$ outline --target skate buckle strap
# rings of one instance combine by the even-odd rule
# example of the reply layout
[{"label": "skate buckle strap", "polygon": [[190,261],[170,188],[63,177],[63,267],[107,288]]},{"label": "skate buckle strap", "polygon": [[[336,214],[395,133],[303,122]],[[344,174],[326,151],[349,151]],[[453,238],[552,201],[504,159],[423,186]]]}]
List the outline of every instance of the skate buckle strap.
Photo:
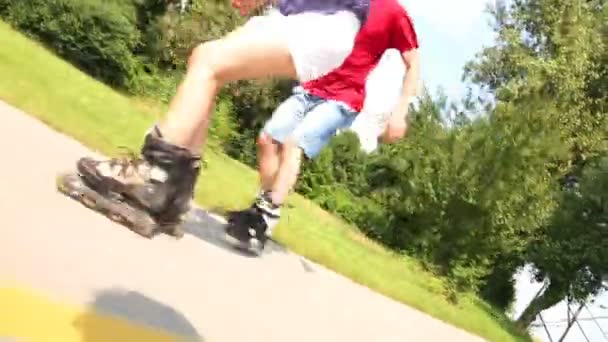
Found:
[{"label": "skate buckle strap", "polygon": [[278,219],[280,216],[280,206],[273,204],[270,200],[267,195],[264,195],[259,197],[255,203],[255,207],[259,210],[266,216],[273,219]]},{"label": "skate buckle strap", "polygon": [[163,169],[157,166],[152,166],[149,172],[149,178],[152,180],[159,181],[157,182],[165,183],[167,180],[169,176],[167,172]]},{"label": "skate buckle strap", "polygon": [[126,178],[131,176],[139,172],[140,168],[146,166],[144,160],[140,158],[129,148],[125,146],[120,146],[118,147],[121,151],[119,156],[115,158],[111,158],[107,161],[98,163],[96,168],[103,176],[108,177],[116,176]]}]

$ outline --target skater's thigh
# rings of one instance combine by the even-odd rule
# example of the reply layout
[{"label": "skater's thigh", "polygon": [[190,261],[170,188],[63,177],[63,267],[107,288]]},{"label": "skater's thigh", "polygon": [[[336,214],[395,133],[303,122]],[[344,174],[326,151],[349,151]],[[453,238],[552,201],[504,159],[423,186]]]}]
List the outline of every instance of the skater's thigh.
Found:
[{"label": "skater's thigh", "polygon": [[221,78],[227,81],[246,79],[258,79],[272,77],[290,78],[304,82],[321,77],[339,67],[351,52],[360,24],[355,15],[349,12],[340,12],[330,15],[318,13],[305,13],[287,16],[272,12],[261,16],[252,18],[248,23],[229,34],[219,42],[217,51],[221,51],[215,61],[221,65]]},{"label": "skater's thigh", "polygon": [[349,127],[357,115],[348,109],[345,105],[335,101],[324,101],[309,111],[301,122],[294,130],[290,138],[298,146],[303,150],[307,158],[312,159],[316,157],[321,151],[326,146],[330,143],[331,139],[335,136],[338,130]]},{"label": "skater's thigh", "polygon": [[309,110],[318,104],[318,100],[311,96],[304,93],[297,92],[281,103],[273,113],[271,117],[266,123],[262,131],[279,143],[284,143],[288,137],[292,134],[295,129],[302,121]]},{"label": "skater's thigh", "polygon": [[263,79],[273,77],[297,79],[297,75],[284,33],[271,27],[281,27],[277,24],[269,23],[268,25],[258,24],[251,24],[243,26],[230,33],[223,38],[215,42],[202,54],[202,58],[212,59],[213,67],[216,76],[225,82],[254,79]]},{"label": "skater's thigh", "polygon": [[345,10],[331,15],[312,12],[307,12],[288,16],[285,22],[286,39],[298,77],[299,82],[304,82],[319,78],[339,67],[350,54],[353,48],[355,39],[360,27],[360,23],[354,14]]}]

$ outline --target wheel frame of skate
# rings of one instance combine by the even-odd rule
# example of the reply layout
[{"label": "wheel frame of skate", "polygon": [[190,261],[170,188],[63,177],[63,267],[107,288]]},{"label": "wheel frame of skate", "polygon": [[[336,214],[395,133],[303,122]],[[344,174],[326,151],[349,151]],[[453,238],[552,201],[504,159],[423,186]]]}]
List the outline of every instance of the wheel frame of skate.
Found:
[{"label": "wheel frame of skate", "polygon": [[262,243],[259,239],[252,237],[251,231],[254,228],[249,228],[248,235],[249,236],[246,240],[236,229],[243,229],[238,224],[228,221],[225,226],[224,231],[225,238],[232,243],[232,245],[238,249],[246,252],[251,253],[259,257],[263,255],[265,248],[266,243]]},{"label": "wheel frame of skate", "polygon": [[177,225],[163,225],[159,223],[150,215],[130,205],[118,196],[101,194],[89,188],[82,177],[76,172],[63,172],[57,176],[56,183],[58,191],[78,202],[84,206],[103,215],[113,221],[129,229],[139,235],[149,239],[160,233],[165,233],[177,239],[183,238],[184,234],[183,230]]}]

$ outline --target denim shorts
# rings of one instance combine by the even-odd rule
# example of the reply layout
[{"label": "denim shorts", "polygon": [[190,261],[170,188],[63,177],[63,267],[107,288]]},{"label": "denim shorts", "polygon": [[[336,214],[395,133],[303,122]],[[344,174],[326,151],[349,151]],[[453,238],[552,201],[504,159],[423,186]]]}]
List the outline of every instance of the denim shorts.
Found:
[{"label": "denim shorts", "polygon": [[357,114],[344,104],[337,101],[328,100],[296,90],[293,95],[283,102],[274,112],[271,118],[265,125],[262,131],[278,142],[283,143],[290,138],[298,147],[302,149],[307,158],[312,159],[316,157],[338,131],[350,127]]}]

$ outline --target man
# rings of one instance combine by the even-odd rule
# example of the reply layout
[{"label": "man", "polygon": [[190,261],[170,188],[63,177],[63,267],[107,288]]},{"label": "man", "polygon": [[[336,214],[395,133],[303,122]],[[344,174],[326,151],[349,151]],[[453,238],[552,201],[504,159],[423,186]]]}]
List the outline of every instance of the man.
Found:
[{"label": "man", "polygon": [[[200,152],[205,143],[215,98],[221,87],[227,82],[248,79],[258,79],[272,76],[289,78],[306,82],[322,76],[341,65],[351,51],[356,34],[368,16],[369,0],[275,0],[278,10],[249,20],[246,25],[217,40],[206,42],[195,48],[190,56],[187,73],[170,105],[165,119],[146,133],[141,152],[141,158],[114,159],[99,161],[89,158],[81,158],[77,163],[77,169],[83,180],[99,195],[103,193],[106,200],[99,198],[93,200],[106,211],[119,215],[116,205],[123,206],[124,202],[116,200],[113,205],[105,205],[107,198],[127,200],[129,204],[143,210],[162,226],[177,227],[188,210],[194,187],[200,171]],[[236,0],[232,3],[245,15],[268,2],[259,0]],[[124,217],[129,221],[138,221],[129,217]]]},{"label": "man", "polygon": [[[358,113],[364,109],[364,102],[371,103],[372,110],[363,113],[368,116],[365,124],[356,127],[360,137],[366,137],[366,128],[374,132],[384,119],[374,119],[374,115],[383,114],[377,92],[371,102],[366,100],[366,84],[372,71],[377,71],[376,67],[385,53],[390,53],[391,49],[398,51],[407,70],[401,85],[395,85],[395,89],[401,90],[400,99],[391,102],[391,88],[385,98],[393,112],[386,120],[386,126],[380,128],[383,143],[392,143],[403,137],[406,130],[406,119],[409,103],[415,94],[419,75],[418,41],[414,27],[406,11],[397,0],[372,0],[368,20],[356,37],[353,51],[340,67],[325,76],[302,84],[301,88],[279,106],[265,126],[258,140],[259,151],[260,193],[250,208],[230,214],[228,234],[245,244],[256,242],[256,248],[263,248],[265,241],[280,218],[280,209],[297,178],[302,153],[311,160],[328,144],[337,131],[352,127]],[[379,87],[378,82],[374,82],[373,87]],[[391,63],[389,55],[385,62]],[[394,69],[394,73],[399,73],[399,69]]]}]

